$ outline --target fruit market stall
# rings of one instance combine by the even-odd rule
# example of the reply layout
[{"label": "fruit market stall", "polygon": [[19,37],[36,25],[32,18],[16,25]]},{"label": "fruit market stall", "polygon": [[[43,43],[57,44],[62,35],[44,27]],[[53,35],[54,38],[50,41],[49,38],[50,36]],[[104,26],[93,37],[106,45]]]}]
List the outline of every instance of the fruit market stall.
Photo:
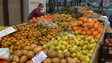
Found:
[{"label": "fruit market stall", "polygon": [[[34,18],[33,18],[30,20],[28,20],[22,24],[19,24],[13,27],[15,30],[16,31],[3,37],[0,37],[0,44],[2,44],[2,48],[9,48],[9,52],[10,56],[12,56],[10,63],[36,63],[36,61],[39,61],[39,63],[78,63],[97,63],[99,51],[100,45],[103,40],[105,30],[107,26],[103,27],[105,26],[101,25],[98,19],[93,18],[95,19],[88,18],[89,16],[94,14],[94,15],[98,14],[98,13],[87,11],[89,10],[83,9],[79,9],[68,6],[69,7],[64,8],[57,14],[52,15],[48,14],[40,17]],[[7,28],[8,27],[3,27],[0,30],[1,31]],[[34,59],[37,58],[39,59]]]}]

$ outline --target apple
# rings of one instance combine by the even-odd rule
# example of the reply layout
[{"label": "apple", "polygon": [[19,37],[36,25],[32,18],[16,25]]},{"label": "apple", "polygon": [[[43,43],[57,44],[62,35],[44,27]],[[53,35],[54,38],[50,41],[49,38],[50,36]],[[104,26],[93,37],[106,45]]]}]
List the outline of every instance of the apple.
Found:
[{"label": "apple", "polygon": [[64,41],[63,42],[62,44],[66,46],[68,45],[68,42]]},{"label": "apple", "polygon": [[80,45],[79,41],[76,41],[75,43],[77,46]]},{"label": "apple", "polygon": [[81,57],[80,55],[80,60],[85,61],[86,60],[86,56],[82,55]]},{"label": "apple", "polygon": [[68,50],[73,47],[71,45],[67,45],[67,48]]},{"label": "apple", "polygon": [[73,48],[78,49],[78,46],[76,45],[74,45]]},{"label": "apple", "polygon": [[75,31],[74,34],[77,35],[78,35],[78,31]]},{"label": "apple", "polygon": [[95,39],[96,44],[98,42],[100,41],[97,39]]},{"label": "apple", "polygon": [[74,46],[76,44],[72,43],[71,42],[71,46]]},{"label": "apple", "polygon": [[83,46],[85,44],[83,43],[85,42],[81,41],[79,42],[80,46]]},{"label": "apple", "polygon": [[84,44],[87,45],[88,43],[88,41],[84,41]]},{"label": "apple", "polygon": [[58,41],[56,39],[53,43],[54,46],[57,46],[58,45]]},{"label": "apple", "polygon": [[90,62],[90,58],[87,57],[85,61],[85,62],[89,63]]},{"label": "apple", "polygon": [[91,44],[95,43],[95,40],[92,38],[90,41]]},{"label": "apple", "polygon": [[63,41],[61,40],[57,43],[62,44]]},{"label": "apple", "polygon": [[77,60],[79,59],[76,57],[72,59]]},{"label": "apple", "polygon": [[75,41],[73,40],[69,40],[70,45],[71,43],[75,43]]},{"label": "apple", "polygon": [[43,48],[47,48],[49,47],[45,44],[44,46],[43,44]]},{"label": "apple", "polygon": [[94,42],[93,47],[96,47],[97,44],[95,43]]},{"label": "apple", "polygon": [[92,57],[92,53],[87,53],[87,55],[90,59]]},{"label": "apple", "polygon": [[83,54],[85,55],[89,52],[87,50],[83,50],[82,53]]},{"label": "apple", "polygon": [[73,59],[76,55],[76,53],[72,53],[71,56]]},{"label": "apple", "polygon": [[94,50],[88,50],[90,51],[88,52],[93,54]]},{"label": "apple", "polygon": [[78,54],[77,52],[77,56],[76,54],[77,58],[79,58],[79,60],[82,55],[82,53],[80,51]]},{"label": "apple", "polygon": [[80,36],[82,40],[84,37],[83,35]]},{"label": "apple", "polygon": [[48,48],[51,50],[55,50],[55,46],[53,45],[52,45]]},{"label": "apple", "polygon": [[61,50],[65,50],[66,48],[63,44],[61,47]]},{"label": "apple", "polygon": [[52,44],[51,43],[47,43],[47,45],[49,48]]},{"label": "apple", "polygon": [[57,52],[62,54],[64,52],[61,50],[57,50],[59,51]]},{"label": "apple", "polygon": [[88,49],[92,49],[93,47],[93,45],[92,44],[88,44]]},{"label": "apple", "polygon": [[60,48],[61,47],[57,46],[55,48],[56,51],[60,50]]},{"label": "apple", "polygon": [[75,53],[76,51],[76,49],[74,48],[70,48],[70,53]]},{"label": "apple", "polygon": [[86,50],[88,46],[86,45],[85,45],[81,47],[83,48],[81,49]]},{"label": "apple", "polygon": [[80,51],[81,49],[81,47],[79,47],[78,46],[77,51]]},{"label": "apple", "polygon": [[66,48],[63,52],[63,53],[69,50],[67,49]]}]

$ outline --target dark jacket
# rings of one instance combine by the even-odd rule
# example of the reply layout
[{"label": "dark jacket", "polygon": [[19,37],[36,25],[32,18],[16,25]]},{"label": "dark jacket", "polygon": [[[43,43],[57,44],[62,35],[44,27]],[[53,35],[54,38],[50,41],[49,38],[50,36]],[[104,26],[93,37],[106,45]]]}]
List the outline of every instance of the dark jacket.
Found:
[{"label": "dark jacket", "polygon": [[109,16],[109,21],[111,25],[112,23],[112,16]]}]

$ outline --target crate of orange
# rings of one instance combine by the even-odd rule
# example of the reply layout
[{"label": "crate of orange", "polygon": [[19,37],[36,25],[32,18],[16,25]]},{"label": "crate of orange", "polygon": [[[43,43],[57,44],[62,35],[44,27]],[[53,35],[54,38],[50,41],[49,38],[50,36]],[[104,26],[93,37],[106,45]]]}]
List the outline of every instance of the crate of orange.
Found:
[{"label": "crate of orange", "polygon": [[29,21],[34,21],[38,22],[41,18],[44,18],[46,20],[51,20],[52,21],[53,20],[51,15],[49,14],[42,16],[36,18],[34,17]]},{"label": "crate of orange", "polygon": [[99,24],[101,23],[98,21],[96,20],[98,19],[89,19],[82,17],[80,18],[78,18],[80,19],[75,21],[69,26],[69,30],[72,31],[78,31],[80,35],[81,34],[85,36],[91,36],[93,38],[101,40],[100,39],[104,29],[104,26]]},{"label": "crate of orange", "polygon": [[19,50],[20,50],[26,46],[30,46],[32,44],[43,45],[49,41],[54,37],[60,32],[61,32],[61,27],[57,28],[53,28],[52,26],[47,26],[49,25],[42,24],[38,22],[37,23],[33,23],[28,25],[25,23],[22,24],[24,25],[19,25],[15,27],[16,30],[17,31],[4,37],[0,38],[0,40],[2,44],[2,48],[6,48],[9,47],[11,55],[14,51]]}]

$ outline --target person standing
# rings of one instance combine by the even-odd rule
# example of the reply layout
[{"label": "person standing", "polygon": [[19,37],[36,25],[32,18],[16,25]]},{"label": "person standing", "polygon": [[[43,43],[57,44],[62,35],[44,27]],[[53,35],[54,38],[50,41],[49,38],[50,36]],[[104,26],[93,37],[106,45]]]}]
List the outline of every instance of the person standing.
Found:
[{"label": "person standing", "polygon": [[31,20],[34,16],[36,18],[46,14],[47,13],[42,13],[39,11],[43,10],[44,5],[41,3],[38,5],[38,8],[35,8],[30,14],[28,18],[28,20]]},{"label": "person standing", "polygon": [[79,0],[79,5],[81,5],[81,0]]},{"label": "person standing", "polygon": [[100,10],[101,6],[103,10],[103,0],[101,0],[100,4],[98,5],[100,5],[99,8]]},{"label": "person standing", "polygon": [[112,28],[112,13],[109,17],[109,20],[111,28]]}]

